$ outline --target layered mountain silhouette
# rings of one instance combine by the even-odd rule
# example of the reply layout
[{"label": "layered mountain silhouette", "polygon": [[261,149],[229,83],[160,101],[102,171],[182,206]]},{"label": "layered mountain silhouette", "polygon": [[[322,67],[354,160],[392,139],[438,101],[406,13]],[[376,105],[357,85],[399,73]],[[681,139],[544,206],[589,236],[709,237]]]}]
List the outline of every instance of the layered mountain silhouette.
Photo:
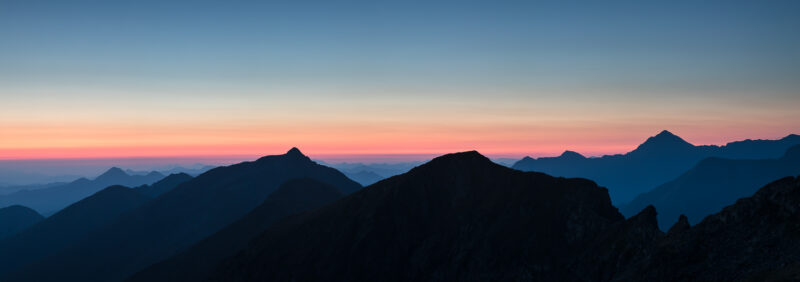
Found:
[{"label": "layered mountain silhouette", "polygon": [[381,176],[374,172],[362,170],[357,172],[345,172],[345,174],[348,178],[352,179],[357,182],[364,186],[367,186],[375,183],[385,178],[385,177]]},{"label": "layered mountain silhouette", "polygon": [[33,210],[23,206],[16,205],[4,208],[0,208],[0,240],[10,236],[11,236],[32,225],[44,219],[40,214]]},{"label": "layered mountain silhouette", "polygon": [[618,205],[628,204],[635,197],[677,177],[691,168],[701,160],[710,157],[749,159],[779,158],[789,147],[800,144],[800,136],[793,134],[779,140],[748,140],[729,143],[723,146],[694,146],[668,131],[664,130],[655,136],[649,138],[634,150],[625,154],[611,155],[595,158],[587,158],[575,152],[567,151],[559,157],[547,157],[535,159],[526,157],[514,164],[513,168],[525,171],[536,171],[562,177],[581,177],[594,180],[600,185],[608,188],[612,201]]},{"label": "layered mountain silhouette", "polygon": [[585,179],[564,179],[533,172],[523,172],[498,165],[474,151],[441,156],[402,175],[387,179],[325,207],[280,223],[261,235],[243,252],[222,264],[212,276],[215,281],[402,281],[425,280],[457,281],[488,280],[555,280],[567,276],[566,266],[572,257],[593,242],[594,235],[625,219],[611,204],[606,190]]},{"label": "layered mountain silhouette", "polygon": [[335,168],[343,173],[350,178],[365,186],[367,186],[386,178],[404,173],[421,164],[421,162],[410,162],[388,163],[330,163],[320,162],[323,164]]},{"label": "layered mountain silhouette", "polygon": [[125,186],[111,186],[67,207],[55,214],[15,235],[0,241],[0,275],[16,268],[44,258],[81,240],[94,231],[115,219],[122,214],[139,207],[153,199]]},{"label": "layered mountain silhouette", "polygon": [[151,185],[145,185],[135,188],[138,192],[151,197],[156,197],[173,189],[179,185],[192,179],[193,177],[188,174],[184,173],[175,173],[177,174],[172,174],[155,183]]},{"label": "layered mountain silhouette", "polygon": [[557,178],[534,172],[522,172],[498,166],[474,151],[443,156],[402,175],[387,179],[320,209],[289,218],[269,228],[250,243],[245,250],[219,264],[209,278],[213,281],[412,281],[423,280],[452,281],[681,281],[689,280],[720,281],[779,279],[798,279],[800,253],[800,179],[786,178],[767,185],[751,197],[743,199],[691,227],[684,216],[666,234],[659,229],[656,208],[649,206],[627,220],[612,206],[605,190],[588,180]]},{"label": "layered mountain silhouette", "polygon": [[148,268],[134,276],[130,281],[201,281],[224,259],[244,249],[249,241],[261,233],[274,223],[290,215],[317,208],[341,198],[343,195],[337,188],[309,178],[288,180],[255,209],[234,223],[198,243],[187,250],[173,257]]},{"label": "layered mountain silhouette", "polygon": [[351,193],[362,188],[359,184],[347,178],[337,170],[317,164],[294,148],[284,155],[268,156],[252,162],[246,162],[226,167],[218,167],[184,183],[140,207],[125,214],[67,248],[36,262],[17,268],[0,277],[1,281],[120,281],[152,264],[179,253],[194,244],[244,216],[261,203],[284,182],[297,178],[310,178],[332,186],[344,193]]},{"label": "layered mountain silhouette", "polygon": [[739,160],[716,158],[704,159],[691,169],[674,180],[659,186],[653,190],[638,196],[629,204],[620,209],[625,216],[633,215],[648,205],[654,205],[659,212],[658,220],[662,230],[666,230],[682,214],[686,215],[690,224],[699,222],[706,216],[716,212],[739,199],[751,195],[766,184],[782,177],[800,174],[800,146],[795,146],[786,151],[785,155],[778,159],[752,160]]},{"label": "layered mountain silhouette", "polygon": [[12,205],[21,205],[29,207],[44,215],[50,215],[69,205],[93,194],[107,187],[114,185],[120,185],[129,187],[133,187],[151,184],[164,178],[164,175],[157,172],[152,172],[146,175],[128,175],[121,168],[114,167],[92,180],[82,178],[66,184],[45,188],[33,190],[25,190],[6,195],[0,196],[0,207]]},{"label": "layered mountain silhouette", "polygon": [[694,227],[688,227],[685,222],[679,222],[648,252],[634,258],[635,263],[628,267],[619,277],[632,277],[640,281],[800,281],[800,234],[800,178],[788,177],[772,183],[762,188],[751,197],[740,199],[733,205],[726,207],[720,212],[707,217]]}]

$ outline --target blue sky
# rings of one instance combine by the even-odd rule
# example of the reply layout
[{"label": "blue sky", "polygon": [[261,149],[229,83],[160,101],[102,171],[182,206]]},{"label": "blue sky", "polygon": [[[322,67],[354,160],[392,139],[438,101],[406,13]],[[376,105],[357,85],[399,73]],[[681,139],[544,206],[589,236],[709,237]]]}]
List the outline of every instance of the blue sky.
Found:
[{"label": "blue sky", "polygon": [[[241,146],[255,150],[281,150],[299,143],[325,153],[427,153],[476,148],[504,154],[556,154],[562,146],[600,154],[633,145],[646,135],[667,128],[700,143],[720,143],[741,137],[772,138],[799,131],[797,108],[800,104],[800,1],[788,1],[294,1],[0,1],[0,105],[0,120],[7,124],[5,142],[0,142],[0,154],[45,149],[92,149],[98,139],[128,151],[142,140],[121,141],[103,133],[110,123],[127,125],[129,130],[159,141],[146,146]],[[434,145],[414,144],[395,150],[392,142],[362,150],[336,148],[369,140],[372,145],[385,140],[412,139],[424,133],[446,131]],[[319,132],[321,124],[352,136],[327,145],[307,141],[333,138],[324,134],[310,136],[273,125],[293,122],[306,132]],[[194,130],[212,136],[231,133],[230,138],[202,144],[186,143],[188,139],[203,139],[204,135],[183,138],[159,133],[180,130]],[[224,130],[225,124],[248,124],[242,130],[271,132],[268,136],[237,135]],[[94,137],[89,141],[67,134],[47,135],[51,127],[70,127]],[[365,122],[375,120],[398,129],[387,132]],[[43,128],[35,133],[17,131],[23,127]],[[615,144],[592,148],[591,143]],[[519,135],[519,131],[538,132],[532,135]],[[497,138],[478,138],[474,135],[493,135]],[[254,139],[271,138],[275,141],[263,142]]]}]

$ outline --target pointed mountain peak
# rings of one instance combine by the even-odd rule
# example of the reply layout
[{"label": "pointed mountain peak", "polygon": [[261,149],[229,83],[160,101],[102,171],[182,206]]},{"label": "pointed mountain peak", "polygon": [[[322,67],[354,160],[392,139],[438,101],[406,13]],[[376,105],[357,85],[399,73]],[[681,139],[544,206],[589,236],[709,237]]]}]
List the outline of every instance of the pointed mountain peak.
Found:
[{"label": "pointed mountain peak", "polygon": [[125,177],[129,176],[125,171],[118,167],[113,167],[108,170],[96,178],[97,179],[105,179],[112,178]]},{"label": "pointed mountain peak", "polygon": [[671,152],[677,150],[683,150],[695,147],[681,138],[666,130],[664,130],[655,136],[650,137],[634,151],[642,152],[643,151],[656,153],[661,152]]},{"label": "pointed mountain peak", "polygon": [[567,150],[560,155],[560,158],[571,159],[584,159],[585,157],[579,153],[573,151]]},{"label": "pointed mountain peak", "polygon": [[293,147],[288,151],[287,151],[286,155],[303,155],[303,154],[297,147]]},{"label": "pointed mountain peak", "polygon": [[648,138],[648,140],[644,143],[650,142],[668,143],[666,142],[674,143],[681,143],[690,144],[684,140],[676,135],[667,130],[663,130],[658,134],[652,137]]},{"label": "pointed mountain peak", "polygon": [[283,155],[285,156],[293,158],[295,158],[310,159],[302,153],[297,147],[293,147]]},{"label": "pointed mountain peak", "polygon": [[689,225],[688,218],[683,214],[682,213],[679,217],[678,221],[668,230],[668,234],[675,234],[681,232],[690,228],[690,223]]},{"label": "pointed mountain peak", "polygon": [[674,138],[679,138],[679,137],[667,130],[662,130],[660,133],[655,136],[655,137],[659,137],[663,138],[667,137]]}]

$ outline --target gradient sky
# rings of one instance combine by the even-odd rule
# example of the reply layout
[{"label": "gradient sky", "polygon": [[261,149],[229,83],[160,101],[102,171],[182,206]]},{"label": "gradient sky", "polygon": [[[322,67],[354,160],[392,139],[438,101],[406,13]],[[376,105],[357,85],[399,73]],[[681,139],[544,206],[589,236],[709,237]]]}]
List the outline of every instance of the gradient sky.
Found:
[{"label": "gradient sky", "polygon": [[0,159],[208,156],[251,156],[280,153],[295,145],[310,155],[323,159],[384,154],[434,154],[475,149],[492,156],[557,155],[566,148],[590,155],[627,152],[648,137],[665,128],[695,144],[719,144],[747,138],[775,139],[800,131],[800,1],[538,1],[461,1],[443,2],[317,1],[16,1],[0,0]]}]

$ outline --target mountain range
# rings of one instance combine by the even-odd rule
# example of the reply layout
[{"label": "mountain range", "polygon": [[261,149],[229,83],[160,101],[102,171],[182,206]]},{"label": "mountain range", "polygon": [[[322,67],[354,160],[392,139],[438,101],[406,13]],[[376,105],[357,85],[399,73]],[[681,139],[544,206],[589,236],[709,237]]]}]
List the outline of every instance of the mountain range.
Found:
[{"label": "mountain range", "polygon": [[522,172],[501,167],[474,151],[443,156],[401,175],[387,179],[317,210],[291,217],[273,226],[257,237],[242,251],[219,264],[208,279],[212,281],[417,281],[672,281],[692,280],[717,281],[780,279],[798,279],[797,262],[800,257],[800,247],[795,243],[800,237],[800,178],[788,177],[769,184],[750,197],[741,200],[691,227],[683,216],[665,235],[658,227],[656,207],[649,206],[626,220],[611,204],[606,190],[587,180],[558,178],[535,172]]},{"label": "mountain range", "polygon": [[263,233],[242,252],[220,265],[211,277],[213,281],[401,281],[433,280],[450,281],[555,280],[567,275],[565,266],[571,258],[590,243],[594,235],[608,229],[613,223],[625,220],[611,204],[606,189],[597,186],[589,180],[556,178],[541,173],[517,171],[494,163],[474,151],[441,156],[402,175],[387,179],[321,209],[287,220]]},{"label": "mountain range", "polygon": [[658,219],[662,229],[666,230],[681,215],[687,216],[690,224],[697,223],[706,216],[719,211],[724,207],[734,202],[738,199],[752,195],[757,189],[774,180],[785,176],[800,175],[800,145],[791,147],[781,158],[774,159],[752,160],[726,159],[713,157],[702,160],[694,167],[677,178],[657,187],[653,190],[638,196],[629,204],[620,209],[623,214],[627,216],[633,215],[648,205],[654,205],[659,211]]},{"label": "mountain range", "polygon": [[22,205],[33,209],[44,215],[50,215],[69,205],[95,193],[111,185],[119,185],[132,187],[151,184],[165,177],[159,172],[152,172],[146,175],[128,175],[121,168],[114,167],[92,180],[81,178],[66,184],[53,186],[34,190],[24,190],[5,195],[0,196],[0,207],[14,205]]},{"label": "mountain range", "polygon": [[[213,169],[181,184],[140,207],[130,211],[64,249],[35,262],[4,273],[0,273],[0,281],[120,281],[148,266],[178,253],[241,218],[259,205],[285,181],[297,178],[311,178],[334,187],[343,193],[351,193],[360,189],[361,185],[347,178],[337,170],[317,164],[294,148],[283,155],[267,156],[254,161]],[[40,269],[49,269],[45,273]]]},{"label": "mountain range", "polygon": [[634,150],[625,154],[589,158],[572,151],[566,151],[559,157],[530,158],[526,156],[511,167],[520,170],[541,172],[556,176],[585,178],[594,180],[600,185],[608,188],[612,201],[619,206],[627,204],[637,196],[679,176],[697,164],[700,160],[711,157],[738,159],[756,159],[779,158],[789,147],[800,144],[800,136],[792,134],[778,140],[748,140],[729,143],[723,146],[696,146],[665,130],[654,136],[649,138]]},{"label": "mountain range", "polygon": [[[445,155],[364,188],[335,169],[315,163],[294,147],[284,155],[267,156],[251,162],[215,168],[196,177],[176,173],[152,184],[133,187],[109,186],[0,241],[0,281],[405,281],[409,280],[464,281],[574,281],[787,280],[800,279],[800,248],[794,244],[800,237],[800,178],[782,176],[797,175],[800,146],[793,146],[774,158],[752,159],[705,158],[676,179],[639,198],[619,212],[605,188],[588,179],[556,177],[539,172],[526,172],[502,166],[474,151]],[[634,160],[706,150],[693,145],[671,146],[674,151],[659,151],[664,145],[680,143],[663,133],[639,147],[638,152],[622,155]],[[736,148],[771,147],[780,141],[757,141],[732,144],[729,154],[749,158],[758,154],[738,152]],[[587,159],[576,153],[567,153],[560,160]]]},{"label": "mountain range", "polygon": [[[144,186],[134,189],[116,185],[106,188],[86,198],[71,205],[51,216],[15,235],[0,241],[0,273],[5,273],[16,268],[41,259],[77,242],[127,212],[142,206],[152,200],[153,196],[144,189],[151,186]],[[152,185],[160,191],[168,191],[191,178],[185,178],[183,174],[173,174]]]}]

